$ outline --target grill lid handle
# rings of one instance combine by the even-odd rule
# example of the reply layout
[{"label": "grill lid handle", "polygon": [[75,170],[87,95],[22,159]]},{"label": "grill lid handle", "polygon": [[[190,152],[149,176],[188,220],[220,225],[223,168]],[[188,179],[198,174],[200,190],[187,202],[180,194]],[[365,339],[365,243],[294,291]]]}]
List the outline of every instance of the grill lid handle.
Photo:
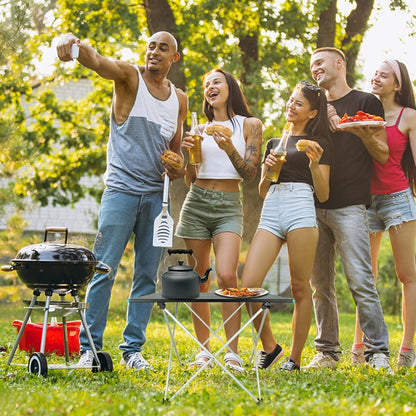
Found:
[{"label": "grill lid handle", "polygon": [[67,244],[68,234],[68,228],[66,227],[49,227],[45,229],[44,242],[48,241],[47,240],[47,238],[48,232],[65,233],[65,244]]}]

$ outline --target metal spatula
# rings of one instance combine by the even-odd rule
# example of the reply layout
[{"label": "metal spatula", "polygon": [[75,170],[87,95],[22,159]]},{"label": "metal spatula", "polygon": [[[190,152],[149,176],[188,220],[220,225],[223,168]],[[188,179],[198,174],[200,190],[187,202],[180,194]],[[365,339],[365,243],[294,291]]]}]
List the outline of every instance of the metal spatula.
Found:
[{"label": "metal spatula", "polygon": [[173,228],[174,222],[168,211],[169,185],[169,176],[165,173],[164,182],[163,197],[162,210],[160,214],[156,217],[154,222],[153,241],[153,246],[158,247],[172,247],[173,241]]}]

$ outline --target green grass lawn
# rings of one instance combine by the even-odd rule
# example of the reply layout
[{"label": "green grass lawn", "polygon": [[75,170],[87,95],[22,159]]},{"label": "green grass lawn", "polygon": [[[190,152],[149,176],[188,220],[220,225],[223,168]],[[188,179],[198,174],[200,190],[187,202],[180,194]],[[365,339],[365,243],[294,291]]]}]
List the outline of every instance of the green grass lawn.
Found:
[{"label": "green grass lawn", "polygon": [[[344,353],[339,368],[335,371],[304,372],[293,374],[281,373],[274,369],[260,374],[263,401],[257,403],[238,387],[218,366],[198,376],[189,387],[172,401],[163,403],[170,339],[160,310],[155,307],[147,333],[147,340],[143,353],[153,366],[153,371],[137,372],[125,369],[118,363],[121,357],[118,348],[124,323],[125,303],[120,297],[113,299],[105,336],[105,350],[113,357],[114,371],[110,373],[93,373],[89,370],[50,370],[47,378],[29,375],[25,366],[6,366],[8,355],[16,337],[16,330],[11,324],[14,319],[22,319],[25,311],[21,302],[0,304],[0,345],[7,347],[7,352],[0,352],[0,415],[154,415],[158,413],[165,415],[330,415],[416,415],[416,379],[414,370],[396,372],[392,375],[377,372],[366,367],[352,368],[348,351],[351,346],[355,319],[353,315],[341,314],[341,342]],[[291,313],[274,312],[272,316],[274,331],[288,354],[291,340]],[[402,331],[398,317],[386,317],[390,331],[391,363],[394,366]],[[171,393],[194,371],[187,366],[181,367],[175,363],[171,375]],[[179,329],[176,338],[181,356],[185,358],[195,351],[188,337]],[[247,363],[250,356],[251,333],[248,329],[240,339],[240,354]],[[314,355],[313,340],[316,328],[312,326],[302,362],[304,366]],[[255,373],[248,367],[247,372],[237,376],[255,393]],[[27,364],[28,356],[19,350],[12,363]],[[189,328],[192,328],[189,312],[182,307],[179,312]],[[213,306],[213,322],[221,322],[219,306]],[[40,317],[35,316],[32,322],[41,322]],[[48,357],[48,362],[52,362],[56,357]],[[213,350],[220,345],[213,342]]]}]

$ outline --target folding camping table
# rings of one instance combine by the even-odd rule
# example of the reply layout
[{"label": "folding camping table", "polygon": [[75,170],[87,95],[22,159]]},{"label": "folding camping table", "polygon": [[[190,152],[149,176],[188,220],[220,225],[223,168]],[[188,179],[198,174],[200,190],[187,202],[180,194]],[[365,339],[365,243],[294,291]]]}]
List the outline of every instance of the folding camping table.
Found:
[{"label": "folding camping table", "polygon": [[[129,298],[130,303],[140,302],[138,303],[151,302],[156,303],[162,311],[171,340],[167,375],[165,388],[164,401],[171,400],[181,392],[209,365],[214,362],[222,368],[223,372],[232,378],[242,390],[246,392],[249,396],[257,402],[261,401],[261,393],[259,375],[259,371],[255,355],[260,333],[266,317],[272,303],[293,303],[294,299],[277,295],[267,294],[263,296],[251,297],[226,297],[219,295],[214,292],[202,293],[198,298],[188,299],[179,299],[165,298],[160,293],[156,293],[136,298]],[[178,316],[178,307],[179,303],[183,303],[209,330],[211,334],[210,338],[216,337],[223,345],[215,352],[211,352],[211,359],[200,368],[169,398],[168,397],[171,365],[172,366],[173,350],[181,366],[182,364],[175,342],[175,326],[178,325],[196,344],[199,348],[208,352],[204,345],[200,343],[193,333],[186,328],[180,320]],[[190,302],[227,303],[240,303],[239,307],[229,319],[246,304],[257,303],[261,303],[261,307],[255,314],[249,313],[246,322],[242,322],[240,329],[231,339],[224,341],[218,334],[226,322],[222,323],[217,329],[208,326],[191,307]],[[236,377],[229,368],[219,361],[218,357],[220,353],[227,349],[228,345],[246,328],[251,325],[253,344],[253,350],[251,355],[250,362],[254,360],[254,369],[256,374],[257,396],[246,387],[241,380]],[[260,329],[256,335],[253,321],[259,316],[261,316],[261,322]],[[175,303],[175,309],[174,313],[168,310],[166,303]]]}]

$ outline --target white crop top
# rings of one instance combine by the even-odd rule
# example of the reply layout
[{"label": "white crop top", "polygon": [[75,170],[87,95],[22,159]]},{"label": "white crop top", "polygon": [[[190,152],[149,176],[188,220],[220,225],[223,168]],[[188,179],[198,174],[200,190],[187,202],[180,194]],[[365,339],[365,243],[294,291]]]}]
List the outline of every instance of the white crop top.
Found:
[{"label": "white crop top", "polygon": [[[243,180],[234,167],[225,151],[219,148],[213,137],[204,133],[203,134],[203,139],[201,143],[202,161],[197,177],[200,179],[230,179]],[[231,129],[233,132],[231,139],[237,151],[243,159],[245,155],[246,143],[243,133],[243,128],[245,117],[243,116],[237,115],[233,117],[233,123],[229,120],[222,122],[213,121],[208,124],[219,124],[224,125]]]}]

